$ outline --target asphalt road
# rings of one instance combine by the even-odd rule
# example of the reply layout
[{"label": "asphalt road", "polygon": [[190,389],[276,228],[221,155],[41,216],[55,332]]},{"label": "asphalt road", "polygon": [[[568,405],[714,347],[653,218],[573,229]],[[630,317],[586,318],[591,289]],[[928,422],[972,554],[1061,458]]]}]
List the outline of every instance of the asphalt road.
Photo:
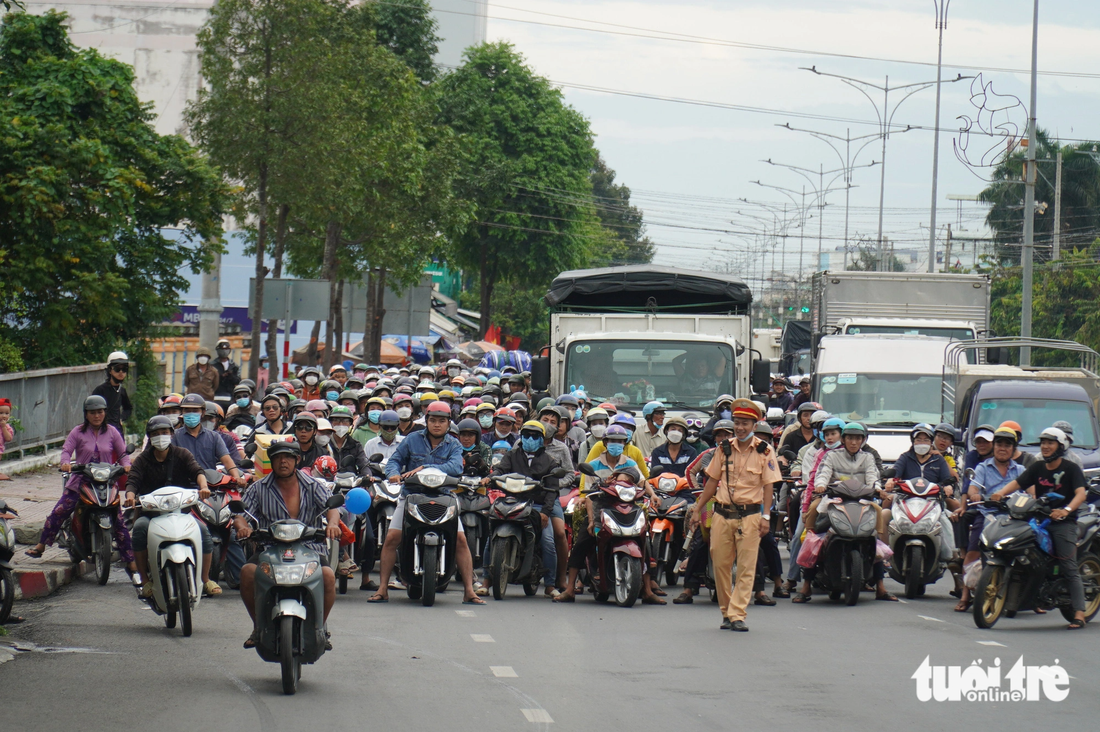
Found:
[{"label": "asphalt road", "polygon": [[[481,607],[463,606],[453,588],[425,609],[394,590],[387,605],[367,605],[367,594],[353,590],[338,599],[330,621],[335,650],[305,669],[297,696],[281,695],[278,668],[240,647],[251,628],[235,593],[201,601],[195,614],[195,635],[187,640],[138,602],[129,586],[116,581],[102,588],[85,578],[45,600],[16,605],[29,620],[1,639],[26,648],[0,667],[0,728],[5,730],[146,729],[167,732],[213,729],[237,732],[316,729],[579,730],[726,730],[733,728],[792,730],[892,730],[1027,729],[1041,724],[1053,729],[1090,729],[1100,716],[1099,622],[1082,631],[1068,632],[1059,613],[1002,620],[993,631],[978,631],[968,614],[954,614],[946,583],[930,587],[927,598],[903,603],[875,602],[867,592],[857,607],[830,604],[823,596],[804,606],[749,607],[750,633],[719,631],[719,610],[703,597],[690,606],[620,608],[596,604],[588,594],[569,607],[519,595]],[[912,676],[928,655],[932,664],[967,666],[1000,658],[1003,674],[1022,656],[1028,665],[1060,664],[1070,675],[1068,697],[1062,702],[919,702]]]}]

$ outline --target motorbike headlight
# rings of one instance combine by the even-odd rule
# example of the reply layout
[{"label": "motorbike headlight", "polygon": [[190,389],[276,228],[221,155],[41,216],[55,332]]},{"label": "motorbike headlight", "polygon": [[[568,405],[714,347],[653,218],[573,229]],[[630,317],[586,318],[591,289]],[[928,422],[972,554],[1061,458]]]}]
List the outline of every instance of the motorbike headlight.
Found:
[{"label": "motorbike headlight", "polygon": [[219,515],[218,519],[219,523],[225,523],[229,521],[232,516],[232,510],[227,506],[221,509]]},{"label": "motorbike headlight", "polygon": [[111,470],[108,468],[95,468],[90,471],[93,480],[100,483],[105,482],[109,479]]},{"label": "motorbike headlight", "polygon": [[273,538],[280,542],[287,543],[298,541],[301,537],[307,527],[298,521],[293,523],[289,523],[271,524],[270,529]]},{"label": "motorbike headlight", "polygon": [[620,484],[616,486],[616,493],[621,500],[625,502],[630,502],[634,501],[638,494],[638,489],[632,486]]},{"label": "motorbike headlight", "polygon": [[658,490],[665,492],[672,492],[675,488],[677,483],[677,479],[663,477],[658,479]]},{"label": "motorbike headlight", "polygon": [[421,471],[417,476],[421,484],[427,487],[434,488],[438,488],[445,484],[447,475],[438,469],[430,468]]},{"label": "motorbike headlight", "polygon": [[383,492],[390,497],[395,497],[399,496],[401,489],[401,484],[395,484],[388,481],[384,481],[380,484],[383,486]]},{"label": "motorbike headlight", "polygon": [[296,565],[276,565],[272,567],[276,584],[283,585],[300,585],[306,576],[306,570],[308,565],[298,564]]},{"label": "motorbike headlight", "polygon": [[566,507],[564,513],[569,514],[574,513],[576,505],[576,498],[571,498],[568,502]]},{"label": "motorbike headlight", "polygon": [[521,478],[508,478],[501,484],[501,488],[508,493],[520,493],[525,492],[528,488],[527,482]]},{"label": "motorbike headlight", "polygon": [[209,505],[205,503],[199,503],[198,506],[200,515],[209,523],[215,523],[218,519],[214,509]]},{"label": "motorbike headlight", "polygon": [[609,531],[614,536],[623,536],[623,529],[610,517],[604,514],[602,518],[602,524],[605,530]]},{"label": "motorbike headlight", "polygon": [[171,512],[179,509],[181,505],[181,495],[179,492],[163,495],[150,495],[142,497],[141,502],[143,507],[156,512]]}]

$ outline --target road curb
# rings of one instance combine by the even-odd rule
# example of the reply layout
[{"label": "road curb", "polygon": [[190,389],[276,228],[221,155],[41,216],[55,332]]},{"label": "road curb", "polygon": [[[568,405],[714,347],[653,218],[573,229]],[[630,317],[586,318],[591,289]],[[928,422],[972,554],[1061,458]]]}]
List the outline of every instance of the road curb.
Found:
[{"label": "road curb", "polygon": [[0,472],[10,475],[16,475],[34,471],[46,467],[59,464],[61,452],[60,450],[53,450],[43,454],[14,461],[0,463]]},{"label": "road curb", "polygon": [[80,563],[61,567],[35,570],[17,569],[12,570],[15,583],[15,600],[25,600],[45,597],[55,592],[61,587],[74,581],[83,575],[88,570],[85,561]]}]

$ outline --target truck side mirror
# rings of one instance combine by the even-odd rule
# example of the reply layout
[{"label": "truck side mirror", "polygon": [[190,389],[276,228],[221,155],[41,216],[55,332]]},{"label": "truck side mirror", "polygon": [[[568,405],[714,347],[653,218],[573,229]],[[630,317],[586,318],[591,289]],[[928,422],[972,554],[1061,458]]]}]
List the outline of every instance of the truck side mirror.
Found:
[{"label": "truck side mirror", "polygon": [[754,393],[759,394],[767,394],[770,388],[771,374],[771,365],[770,361],[762,359],[757,359],[752,362],[751,379],[751,386]]},{"label": "truck side mirror", "polygon": [[531,358],[531,387],[533,391],[547,391],[549,387],[550,377],[550,361],[549,357],[541,356]]},{"label": "truck side mirror", "polygon": [[989,364],[1000,364],[1002,361],[1002,349],[999,347],[991,347],[986,349],[986,362]]}]

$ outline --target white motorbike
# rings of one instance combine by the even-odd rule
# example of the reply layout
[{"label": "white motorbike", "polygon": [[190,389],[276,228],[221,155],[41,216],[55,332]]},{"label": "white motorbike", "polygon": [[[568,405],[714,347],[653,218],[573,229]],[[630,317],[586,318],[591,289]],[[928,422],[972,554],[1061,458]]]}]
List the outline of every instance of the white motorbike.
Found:
[{"label": "white motorbike", "polygon": [[198,490],[175,487],[164,487],[140,497],[142,511],[150,517],[148,532],[148,552],[153,594],[147,601],[157,615],[164,615],[167,628],[175,628],[178,613],[183,634],[187,638],[192,635],[192,613],[201,596],[200,570],[202,553],[201,531],[198,522],[189,510],[198,503]]}]

